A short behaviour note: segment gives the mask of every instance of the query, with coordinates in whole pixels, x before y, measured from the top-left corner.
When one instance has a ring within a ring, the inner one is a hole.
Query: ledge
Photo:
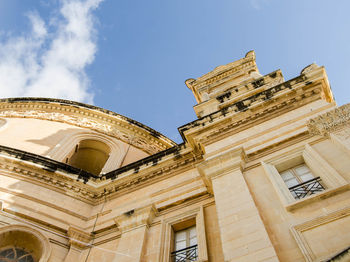
[[[343,192],[349,190],[350,188],[350,184],[349,183],[330,189],[328,189],[324,191],[302,199],[298,200],[295,202],[291,204],[286,205],[285,208],[286,210],[291,212],[295,210],[303,207],[318,200],[320,200],[325,199]]]
[[[91,178],[97,179],[99,177],[86,171],[69,165],[52,159],[48,158],[35,154],[12,148],[4,146],[0,146],[0,154],[11,156],[18,159],[42,165],[44,170],[51,172],[59,171],[63,171],[77,176],[77,180],[82,179],[85,183]]]

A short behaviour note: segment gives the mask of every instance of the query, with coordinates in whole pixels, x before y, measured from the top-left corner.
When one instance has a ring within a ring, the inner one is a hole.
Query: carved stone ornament
[[[154,154],[164,150],[175,145],[175,143],[169,139],[153,130],[133,120],[112,112],[105,113],[101,111],[102,109],[94,110],[86,107],[60,103],[52,101],[49,99],[41,101],[35,101],[31,102],[29,97],[28,101],[22,102],[8,103],[5,101],[0,101],[0,117],[15,118],[32,118],[66,123],[72,125],[96,131],[116,138],[134,146],[150,154]]]
[[[340,107],[336,108],[308,121],[308,125],[309,133],[315,135],[319,135],[328,137],[330,132],[333,132],[343,128],[343,127],[348,126],[350,125],[350,104],[347,104]]]

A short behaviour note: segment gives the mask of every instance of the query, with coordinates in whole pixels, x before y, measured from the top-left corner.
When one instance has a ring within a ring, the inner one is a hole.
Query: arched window
[[[110,147],[104,143],[100,141],[89,139],[80,141],[75,147],[74,150],[71,154],[71,156],[66,158],[66,162],[70,165],[84,170],[97,175],[101,173],[101,171],[108,159],[111,151]]]
[[[0,227],[0,262],[47,262],[49,258],[51,253],[51,249],[49,241],[47,237],[40,232],[33,228],[28,227],[23,225],[9,225],[11,226]]]
[[[20,248],[14,247],[10,247],[0,251],[0,262],[34,262],[33,256],[28,252]]]

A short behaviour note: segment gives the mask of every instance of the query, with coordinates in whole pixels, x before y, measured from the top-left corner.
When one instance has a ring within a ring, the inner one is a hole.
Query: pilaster
[[[115,222],[122,233],[121,238],[118,245],[116,255],[114,261],[117,262],[141,261],[144,254],[145,245],[148,228],[154,217],[156,213],[156,211],[153,205],[148,206],[129,211],[115,218]]]
[[[68,253],[64,261],[67,262],[76,262],[80,260],[80,257],[83,250],[84,249],[89,246],[90,242],[92,238],[90,234],[76,227],[72,226],[70,226],[67,233],[69,238],[70,248]]]
[[[279,261],[265,228],[242,173],[244,166],[245,155],[242,148],[237,148],[226,152],[206,160],[198,166],[199,171],[206,180],[214,195],[218,217],[221,239],[225,261],[262,261],[268,259],[271,261]]]

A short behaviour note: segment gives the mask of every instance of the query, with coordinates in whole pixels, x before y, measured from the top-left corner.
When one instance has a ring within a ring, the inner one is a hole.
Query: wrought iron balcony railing
[[[171,256],[172,262],[185,262],[196,261],[198,258],[198,249],[197,245],[194,245],[189,247],[175,251],[171,252]]]
[[[296,199],[301,199],[305,197],[322,191],[326,189],[324,187],[321,183],[321,179],[320,177],[316,177],[300,184],[290,187],[289,189],[292,194],[295,198]]]

